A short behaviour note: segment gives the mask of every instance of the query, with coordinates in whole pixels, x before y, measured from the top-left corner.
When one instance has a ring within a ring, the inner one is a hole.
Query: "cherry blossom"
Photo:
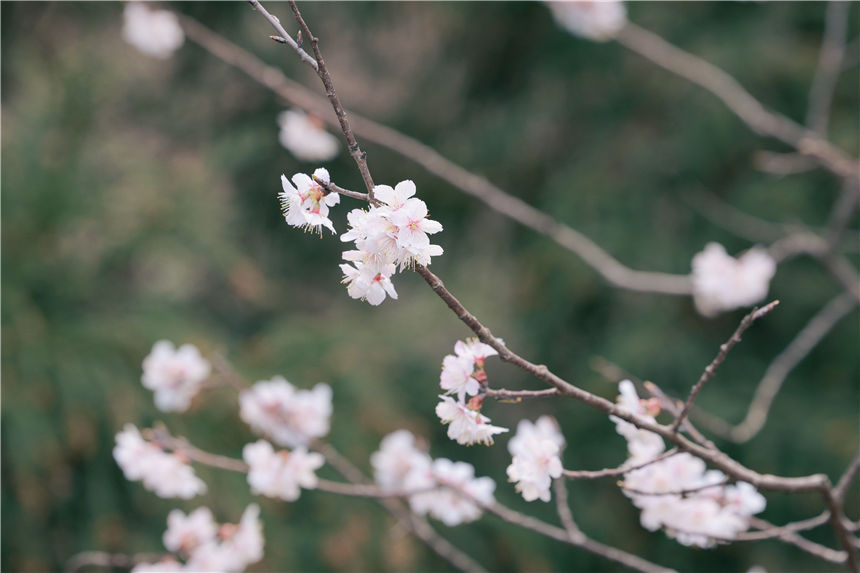
[[[210,365],[200,354],[198,349],[190,344],[183,344],[177,351],[171,341],[162,340],[155,343],[151,352],[143,361],[142,385],[155,392],[155,404],[161,411],[184,411],[188,409],[192,399],[199,390],[203,381],[209,376],[211,369]]]
[[[303,173],[298,173],[292,176],[292,185],[285,175],[280,176],[283,190],[279,195],[282,210],[286,222],[292,226],[320,233],[323,226],[329,229],[332,233],[336,232],[332,223],[328,216],[329,208],[339,203],[341,197],[336,193],[326,193],[325,189],[311,177]],[[314,171],[314,177],[326,183],[330,182],[330,176],[327,170],[323,168],[319,168]]]
[[[457,394],[458,400],[462,403],[466,395],[475,396],[479,391],[481,386],[478,380],[472,376],[475,365],[474,360],[468,356],[463,356],[447,355],[443,360],[442,371],[440,377],[440,384],[441,388],[451,393]]]
[[[512,456],[512,462],[507,469],[507,474],[510,481],[517,483],[516,488],[526,501],[542,500],[549,501],[551,497],[550,488],[553,479],[561,476],[563,469],[560,457],[561,449],[565,446],[565,441],[559,430],[556,421],[548,416],[542,416],[534,424],[527,420],[521,420],[518,425],[516,435],[508,442],[508,449]]]
[[[355,261],[353,266],[341,263],[340,268],[344,274],[343,283],[347,284],[347,292],[351,298],[365,300],[373,306],[377,306],[383,302],[387,296],[396,300],[398,295],[390,278],[397,268],[392,263],[379,263],[371,260],[366,262]],[[347,253],[358,253],[365,254],[358,251],[351,251]]]
[[[325,464],[322,454],[314,452],[308,453],[305,447],[299,447],[290,452],[283,450],[276,452],[270,443],[264,440],[260,440],[254,443],[246,445],[243,450],[243,458],[249,466],[248,481],[253,493],[293,501],[300,497],[300,488],[313,489],[317,486],[317,478],[314,472]]]
[[[187,515],[180,510],[175,509],[170,512],[167,519],[168,527],[163,536],[164,546],[171,552],[189,555],[198,547],[215,539],[218,531],[218,527],[209,508],[201,507]]]
[[[400,182],[393,188],[387,185],[376,185],[373,190],[375,198],[384,204],[393,212],[404,206],[407,200],[415,195],[417,190],[413,181],[409,180],[405,180]]]
[[[625,5],[619,0],[556,0],[547,2],[558,24],[572,34],[591,40],[604,41],[611,39],[625,26],[627,22]]]
[[[466,357],[470,358],[478,368],[483,368],[484,361],[487,357],[499,355],[497,351],[489,345],[481,342],[476,338],[468,338],[464,341],[457,341],[454,348],[456,356]]]
[[[280,128],[279,137],[279,142],[298,159],[306,162],[327,161],[333,159],[339,153],[339,140],[325,130],[321,121],[298,110],[286,110],[277,115],[277,122]]]
[[[223,524],[219,529],[217,538],[213,538],[195,548],[188,558],[185,570],[190,572],[209,571],[241,572],[250,564],[260,561],[263,556],[264,540],[262,534],[262,526],[259,520],[259,506],[252,504],[245,509],[239,524]]]
[[[196,476],[192,467],[178,453],[166,453],[158,446],[144,440],[138,428],[128,423],[121,432],[116,435],[116,445],[113,451],[113,456],[123,471],[126,478],[131,481],[142,481],[143,486],[160,497],[167,498],[177,497],[188,499],[206,491],[206,484]]]
[[[125,41],[144,53],[159,59],[165,59],[171,56],[184,42],[184,34],[175,14],[165,10],[153,9],[138,2],[131,2],[124,8],[124,24],[122,33]]]
[[[432,487],[435,483],[432,473],[432,459],[425,451],[417,447],[414,435],[406,430],[398,430],[386,436],[380,443],[380,449],[372,454],[370,459],[374,472],[374,479],[381,489],[388,492],[403,492],[416,491]]]
[[[410,497],[410,506],[416,514],[429,514],[449,526],[453,526],[476,520],[482,515],[480,505],[490,505],[494,503],[495,482],[489,477],[474,478],[474,466],[464,462],[453,462],[447,458],[435,459],[432,465],[432,473],[434,478],[442,487],[427,492],[416,494]]]
[[[276,376],[270,380],[258,382],[250,389],[242,391],[239,397],[240,405],[240,417],[255,430],[270,437],[276,443],[290,447],[306,446],[312,439],[323,437],[328,433],[330,425],[332,390],[327,384],[319,383],[311,390],[298,390],[282,377]]]
[[[465,404],[455,401],[448,396],[441,395],[442,402],[438,403],[435,410],[443,424],[449,424],[447,433],[448,437],[462,445],[471,445],[477,443],[492,445],[494,441],[493,435],[509,431],[506,428],[490,425],[490,419],[479,412],[470,408]]]
[[[713,242],[706,245],[704,250],[694,256],[692,263],[692,278],[694,302],[699,313],[709,318],[721,312],[752,305],[764,299],[767,295],[770,281],[776,272],[776,263],[765,249],[756,247],[748,250],[736,259],[728,255],[722,245]]]

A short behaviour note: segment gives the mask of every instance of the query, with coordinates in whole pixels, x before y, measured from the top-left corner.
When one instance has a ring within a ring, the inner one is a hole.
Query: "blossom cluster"
[[[425,449],[418,446],[414,436],[406,430],[399,430],[388,435],[382,440],[379,450],[371,455],[371,459],[376,483],[383,491],[401,494],[413,493],[407,497],[412,511],[420,515],[428,514],[450,526],[477,520],[481,515],[481,506],[494,504],[495,482],[489,477],[476,478],[473,465],[463,462],[454,462],[445,458],[432,459]]]
[[[124,12],[123,38],[130,44],[142,52],[159,59],[165,59],[171,56],[184,42],[184,33],[175,14],[166,10],[152,9],[139,2],[131,2],[126,5]]]
[[[323,437],[329,433],[332,408],[332,390],[326,383],[319,383],[311,390],[299,390],[282,377],[276,376],[270,380],[257,382],[249,389],[242,391],[239,397],[240,407],[240,417],[254,430],[269,437],[277,444],[295,448],[308,445],[313,439]]]
[[[524,419],[519,422],[515,436],[508,443],[508,449],[512,456],[512,462],[507,469],[508,480],[516,483],[516,489],[526,501],[533,501],[538,498],[545,502],[551,499],[550,488],[553,478],[560,478],[563,469],[560,457],[561,452],[565,445],[565,440],[560,432],[557,422],[549,416],[542,416],[534,423]]]
[[[183,572],[213,571],[234,572],[244,571],[247,566],[261,560],[263,556],[264,539],[262,535],[262,528],[259,518],[259,508],[255,503],[247,507],[242,516],[239,524],[217,524],[209,508],[201,507],[186,515],[180,510],[172,510],[168,516],[168,527],[163,536],[164,546],[175,555],[166,558],[154,563],[141,563],[132,568],[132,573]]]
[[[454,348],[455,354],[446,356],[443,360],[439,386],[449,394],[456,394],[457,401],[447,395],[439,395],[442,401],[436,405],[436,413],[444,424],[448,424],[447,436],[462,445],[471,445],[477,443],[488,445],[493,444],[493,435],[509,431],[505,428],[491,425],[490,419],[480,413],[484,397],[478,393],[487,382],[487,377],[484,367],[484,361],[489,356],[498,355],[497,351],[490,346],[473,338],[465,341],[457,341]],[[466,394],[473,397],[466,402]]]
[[[641,511],[640,520],[643,527],[651,531],[663,528],[667,534],[683,544],[709,548],[720,541],[733,539],[736,535],[748,529],[750,517],[764,510],[766,503],[764,498],[750,483],[741,482],[727,486],[727,477],[719,470],[708,470],[703,461],[687,453],[677,453],[627,472],[621,486],[624,492]],[[637,466],[657,458],[663,453],[665,445],[660,437],[655,434],[638,429],[631,423],[615,418],[617,432],[627,439],[630,453],[629,465]],[[654,416],[659,410],[653,402],[639,399],[632,382],[625,380],[620,383],[619,406],[645,421],[654,422]]]
[[[320,120],[301,111],[292,109],[281,112],[277,117],[277,122],[280,128],[279,137],[279,143],[300,160],[310,162],[331,160],[339,153],[339,143],[337,138],[325,130]]]
[[[171,498],[176,497],[187,499],[206,492],[206,485],[197,476],[185,457],[179,452],[168,453],[155,443],[145,440],[138,428],[131,424],[126,424],[121,432],[116,435],[116,445],[113,450],[113,456],[123,471],[126,478],[131,481],[141,481],[144,487],[162,498]]]
[[[615,36],[627,23],[626,8],[621,0],[554,0],[547,3],[557,23],[569,32],[577,36],[596,41],[606,41]]]
[[[318,481],[314,472],[324,464],[324,456],[315,452],[308,452],[305,447],[299,447],[290,452],[283,450],[276,452],[271,444],[263,439],[246,445],[243,450],[243,459],[249,465],[248,480],[252,493],[292,501],[300,497],[300,488],[313,489],[317,486]]]
[[[694,303],[697,309],[703,316],[710,317],[721,312],[752,305],[764,299],[767,295],[770,281],[776,272],[776,263],[765,249],[757,247],[748,250],[739,257],[734,258],[727,254],[723,246],[712,241],[699,253],[695,255],[692,261],[692,276]]]
[[[184,344],[177,350],[171,341],[162,340],[155,343],[150,353],[144,360],[142,366],[143,371],[142,380],[143,386],[154,391],[155,405],[164,412],[174,411],[181,412],[187,410],[193,398],[200,389],[203,381],[207,379],[211,371],[211,366],[200,354],[199,350],[191,344]]]

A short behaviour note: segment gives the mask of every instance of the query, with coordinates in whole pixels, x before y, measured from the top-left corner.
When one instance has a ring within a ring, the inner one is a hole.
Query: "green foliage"
[[[506,437],[493,447],[464,449],[447,440],[434,414],[440,360],[467,331],[415,275],[397,276],[398,300],[374,309],[348,298],[339,281],[340,241],[303,234],[285,225],[278,211],[279,175],[316,168],[293,159],[276,141],[279,98],[191,44],[163,63],[138,53],[121,40],[122,5],[109,3],[3,4],[2,275],[2,563],[7,571],[55,571],[77,551],[158,552],[168,510],[208,504],[222,521],[235,521],[251,498],[241,476],[200,469],[210,493],[187,503],[160,499],[124,478],[112,459],[113,436],[126,422],[142,426],[161,420],[202,448],[237,457],[252,432],[238,420],[235,395],[226,388],[208,392],[184,415],[162,415],[139,383],[141,361],[158,338],[197,344],[206,353],[221,352],[251,381],[283,375],[302,388],[327,380],[334,388],[333,444],[365,469],[382,435],[404,426],[430,440],[433,454],[473,462],[479,474],[495,478],[500,501],[554,522],[552,504],[524,503],[504,479]],[[632,268],[682,273],[706,242],[718,239],[733,253],[751,246],[702,217],[687,200],[703,188],[764,219],[823,225],[839,190],[835,179],[819,171],[780,179],[754,170],[751,158],[758,149],[783,149],[754,135],[716,99],[614,44],[589,43],[562,32],[540,3],[318,3],[305,8],[346,106],[388,123],[586,234]],[[445,230],[438,239],[447,252],[432,267],[471,310],[522,355],[609,399],[616,391],[589,366],[600,355],[676,394],[684,394],[743,315],[740,311],[707,321],[696,314],[690,300],[613,290],[583,262],[547,239],[504,218],[389,151],[366,144],[374,177],[387,184],[410,177]],[[630,6],[631,18],[733,73],[753,94],[789,117],[802,118],[817,56],[825,6],[814,4],[636,4]],[[763,432],[750,444],[725,448],[761,472],[795,475],[824,471],[835,479],[858,449],[858,327],[856,310],[790,375]],[[374,502],[306,492],[295,504],[261,500],[268,549],[256,571],[444,570],[448,565],[398,529]],[[776,541],[696,551],[640,528],[637,513],[611,481],[571,483],[572,507],[579,523],[592,537],[684,571],[741,571],[756,563],[775,571],[825,569],[820,561]],[[783,304],[747,334],[700,398],[702,407],[738,421],[767,365],[839,287],[815,262],[797,258],[780,267],[770,293]],[[611,570],[606,561],[487,518],[443,533],[493,571]],[[493,422],[513,428],[520,417],[557,416],[570,443],[563,462],[570,469],[606,467],[623,461],[624,445],[604,416],[576,402],[542,400],[520,405],[487,404]],[[290,52],[268,40],[269,26],[243,3],[176,5],[318,91],[321,86]],[[839,82],[830,129],[835,143],[858,155],[858,71],[854,65]],[[769,495],[765,518],[780,523],[819,512],[818,499]],[[510,366],[491,361],[487,367],[494,387],[537,388],[537,383]],[[336,183],[356,189],[362,183],[344,153],[328,166]],[[351,199],[332,216],[341,231]],[[830,532],[820,531],[815,539],[832,545]],[[271,6],[287,22],[287,6]],[[854,8],[850,38],[858,32]]]

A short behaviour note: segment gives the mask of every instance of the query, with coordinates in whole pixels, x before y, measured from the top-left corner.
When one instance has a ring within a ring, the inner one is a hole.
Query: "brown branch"
[[[288,45],[296,51],[302,61],[310,66],[317,72],[319,68],[317,61],[303,50],[283,27],[278,18],[272,15],[256,0],[248,0],[251,5],[267,19],[279,34],[277,41]]]
[[[674,448],[663,453],[651,460],[630,466],[624,466],[599,470],[563,470],[563,475],[570,479],[595,479],[607,477],[614,477],[628,473],[648,466],[652,464],[672,456],[678,453],[678,449]]]
[[[542,397],[555,396],[559,394],[558,390],[553,388],[538,390],[515,390],[501,389],[485,388],[484,392],[486,396],[499,399],[512,399],[518,402],[525,398],[537,398]]]
[[[739,84],[736,79],[718,67],[667,42],[657,35],[629,22],[616,36],[618,42],[667,70],[704,88],[720,99],[734,113],[755,132],[775,138],[793,147],[803,154],[813,157],[821,164],[840,176],[850,179],[858,179],[858,162],[812,131],[804,128],[788,118],[766,108]]]
[[[122,568],[130,569],[140,563],[148,562],[154,563],[170,555],[162,553],[141,553],[132,555],[122,554],[115,554],[99,551],[85,551],[72,556],[66,563],[63,569],[64,573],[74,573],[86,567]]]
[[[619,488],[632,494],[644,496],[685,496],[693,493],[697,493],[710,488],[724,485],[728,483],[728,479],[724,478],[717,482],[690,488],[679,490],[664,492],[645,491],[627,486],[623,481],[616,482]]]
[[[692,388],[686,401],[672,426],[672,431],[677,432],[687,415],[695,399],[706,383],[714,377],[717,369],[724,361],[728,354],[735,345],[741,341],[741,336],[755,321],[771,312],[780,302],[774,301],[761,308],[754,308],[752,312],[745,316],[735,331],[726,343],[722,344],[717,355],[705,369],[698,381]]]
[[[828,522],[830,518],[830,511],[825,511],[814,517],[780,526],[776,526],[772,524],[761,527],[762,531],[749,531],[738,534],[735,538],[736,541],[754,541],[774,538],[779,537],[783,534],[808,530],[815,528]]]
[[[792,531],[784,531],[774,537],[780,540],[797,547],[804,551],[824,560],[834,563],[841,564],[846,562],[848,555],[846,551],[835,550],[809,540]],[[774,527],[768,521],[752,517],[749,520],[750,524],[756,527],[763,528]]]
[[[553,486],[555,495],[556,507],[559,518],[571,541],[575,543],[584,541],[585,536],[576,524],[569,505],[568,492],[565,479],[554,479]]]
[[[832,329],[836,324],[857,306],[857,301],[851,294],[845,293],[834,298],[813,317],[768,367],[756,390],[743,421],[736,425],[731,425],[716,417],[697,411],[694,415],[702,425],[712,432],[724,438],[740,443],[748,441],[758,434],[764,426],[773,402],[787,376],[815,347]]]
[[[860,451],[858,453],[839,480],[833,491],[833,495],[837,502],[841,504],[848,489],[860,470]]]
[[[362,193],[346,189],[343,188],[331,182],[327,182],[315,176],[312,176],[313,180],[323,188],[328,193],[334,192],[335,193],[363,201],[367,202],[371,201],[367,193]]]
[[[472,173],[446,158],[430,147],[413,138],[347,110],[355,134],[412,161],[459,190],[481,201],[494,210],[546,237],[573,253],[615,287],[641,292],[650,292],[671,295],[689,295],[692,291],[689,276],[635,270],[625,266],[586,236],[518,198],[511,195],[483,177]],[[279,70],[268,65],[249,52],[225,39],[191,18],[179,14],[183,28],[190,39],[226,63],[237,68],[293,105],[321,118],[331,126],[339,126],[339,119],[331,114],[331,107],[321,98],[300,84],[289,79]]]

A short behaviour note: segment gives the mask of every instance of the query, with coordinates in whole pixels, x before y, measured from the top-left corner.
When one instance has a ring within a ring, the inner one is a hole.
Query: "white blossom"
[[[374,479],[381,489],[388,492],[405,492],[416,491],[432,487],[435,483],[432,473],[432,459],[425,451],[417,447],[414,435],[406,430],[398,430],[388,435],[381,441],[379,450],[373,453],[370,458],[371,464],[374,469]]]
[[[473,359],[469,356],[463,356],[447,355],[443,360],[442,371],[440,377],[440,385],[442,389],[454,394],[458,395],[458,400],[462,403],[466,395],[474,396],[480,391],[480,383],[472,376],[475,364]]]
[[[188,409],[192,399],[199,390],[203,381],[209,376],[211,369],[210,365],[200,354],[198,349],[190,344],[185,344],[176,349],[171,341],[162,340],[155,343],[151,352],[143,361],[142,385],[155,392],[155,404],[161,411],[184,411]]]
[[[327,194],[321,185],[310,176],[303,173],[293,174],[292,185],[285,175],[281,175],[282,191],[279,195],[282,210],[286,222],[292,226],[312,231],[320,234],[323,226],[335,233],[334,225],[328,217],[329,208],[339,203],[340,199],[339,194],[333,192]],[[331,177],[325,168],[318,168],[313,173],[314,177],[328,184]]]
[[[455,401],[448,396],[440,395],[442,401],[437,405],[435,410],[443,424],[449,424],[447,434],[450,439],[455,440],[462,445],[471,445],[477,443],[493,445],[493,435],[509,431],[505,428],[491,425],[489,418],[470,408],[465,404]]]
[[[153,9],[138,2],[131,2],[126,5],[124,12],[123,38],[130,44],[145,54],[161,59],[165,59],[171,56],[184,42],[184,34],[175,14],[165,10]]]
[[[186,565],[186,570],[190,572],[216,571],[231,573],[244,571],[247,566],[262,559],[264,542],[262,534],[262,526],[259,520],[259,507],[255,504],[251,504],[245,510],[239,524],[224,524],[220,527],[218,539],[212,539],[196,548],[190,556]]]
[[[565,442],[554,419],[548,416],[542,416],[534,424],[527,420],[521,420],[518,425],[516,435],[508,442],[508,449],[512,456],[512,462],[507,469],[508,480],[516,483],[516,490],[520,492],[526,501],[542,500],[549,501],[551,497],[550,488],[553,479],[561,476],[563,470],[560,454]]]
[[[133,424],[127,424],[122,431],[116,435],[116,445],[113,451],[113,456],[123,471],[126,478],[131,481],[142,481],[144,487],[160,497],[167,498],[177,497],[188,499],[206,491],[206,484],[196,476],[192,467],[175,453],[166,453],[159,447],[144,440],[139,431]]]
[[[621,0],[555,0],[547,2],[557,23],[572,34],[589,39],[599,41],[606,41],[615,36],[627,24],[626,8]]]
[[[442,487],[426,492],[410,496],[410,506],[416,514],[429,514],[449,526],[453,526],[478,519],[481,514],[480,505],[490,505],[494,503],[495,482],[489,477],[474,478],[474,466],[464,462],[454,462],[444,458],[434,460],[432,467],[433,477]]]
[[[397,268],[391,263],[382,263],[372,260],[368,260],[365,262],[355,261],[353,266],[341,263],[340,268],[344,274],[343,283],[347,285],[347,292],[351,298],[365,300],[371,305],[376,306],[382,303],[387,296],[395,300],[399,297],[390,278]],[[343,254],[345,258],[354,252],[364,257],[365,253],[358,251],[349,251]]]
[[[298,110],[285,110],[278,115],[277,122],[280,128],[279,143],[300,160],[310,162],[324,162],[332,159],[339,153],[339,140],[324,129],[321,121]]]
[[[327,384],[319,383],[311,390],[298,390],[282,377],[276,376],[270,380],[258,382],[250,389],[242,391],[239,398],[240,404],[240,417],[255,430],[268,436],[280,445],[295,447],[307,445],[313,438],[321,438],[329,432],[330,424],[332,391]]]
[[[704,250],[694,256],[692,263],[692,273],[693,295],[696,308],[703,316],[710,317],[724,311],[750,306],[764,299],[767,295],[770,281],[776,272],[776,263],[766,250],[756,247],[748,250],[736,259],[728,255],[722,245],[713,242],[706,245]]]
[[[476,338],[468,338],[464,341],[456,341],[454,349],[457,356],[470,358],[477,366],[482,368],[485,359],[490,356],[494,356],[499,355],[497,351],[489,345],[481,342]]]
[[[322,454],[314,452],[309,453],[304,447],[298,447],[290,452],[284,450],[276,452],[270,443],[264,440],[260,440],[254,443],[246,445],[243,450],[243,459],[249,465],[248,480],[253,493],[293,501],[300,497],[300,488],[315,489],[318,481],[314,472],[325,464]]]
[[[168,527],[163,536],[164,546],[170,551],[176,553],[191,554],[198,547],[215,539],[218,531],[218,527],[209,508],[201,507],[187,515],[180,510],[175,509],[170,512],[167,519]]]

